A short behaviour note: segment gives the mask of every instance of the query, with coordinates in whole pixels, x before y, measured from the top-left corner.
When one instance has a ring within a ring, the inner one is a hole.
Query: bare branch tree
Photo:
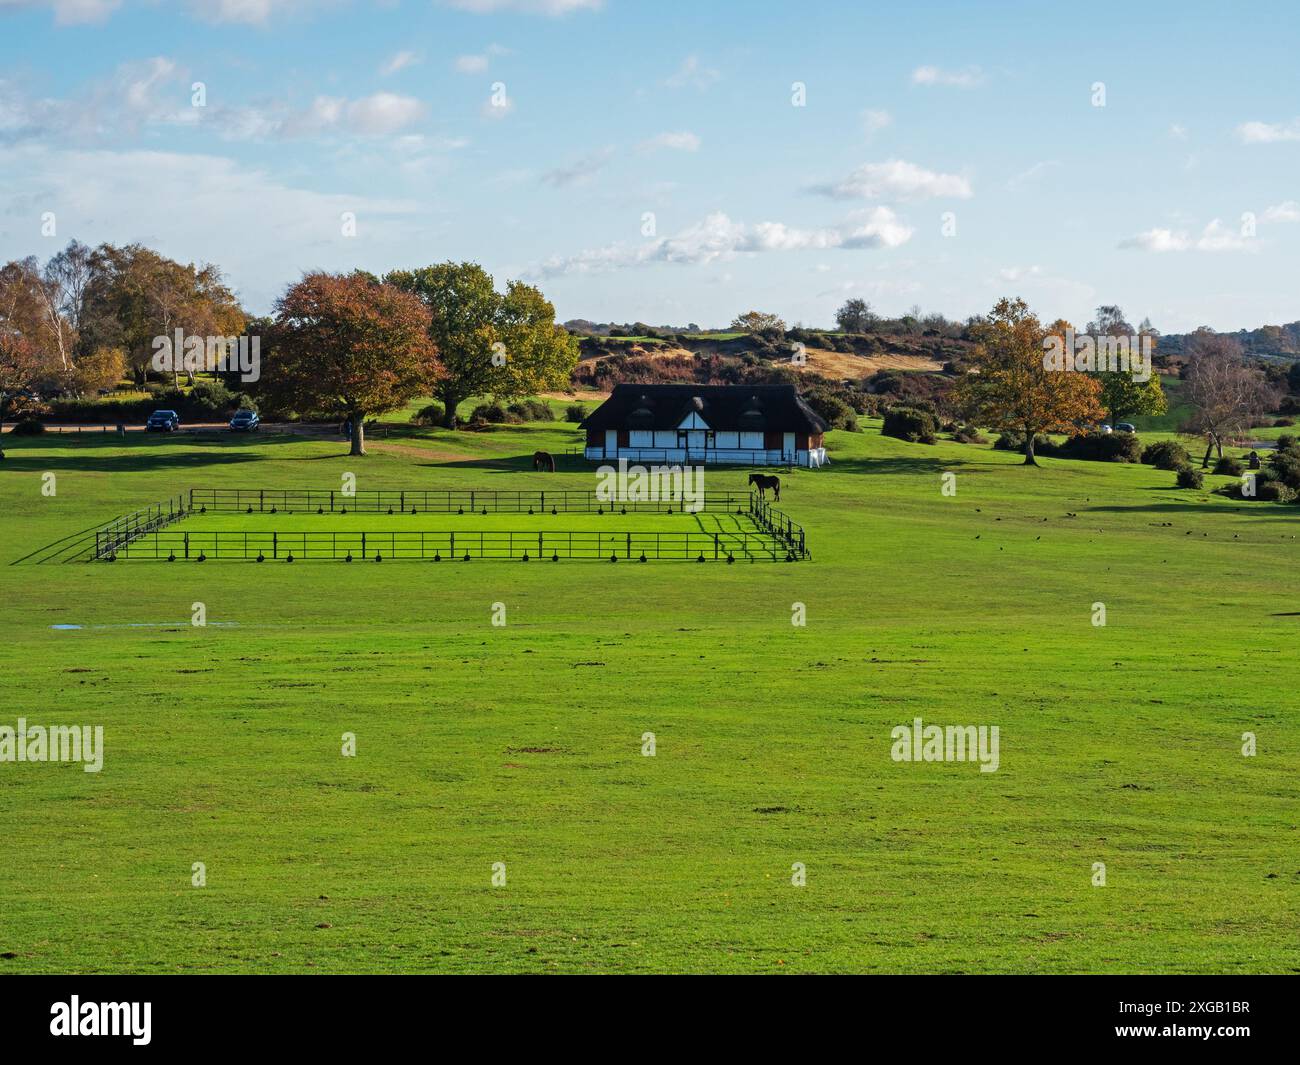
[[[1224,438],[1248,428],[1257,417],[1272,407],[1276,398],[1267,387],[1263,373],[1246,363],[1240,345],[1234,338],[1206,331],[1198,331],[1188,344],[1189,359],[1184,375],[1183,395],[1193,412],[1182,428],[1185,433],[1205,437],[1208,443],[1201,467],[1207,467],[1213,450],[1222,458]]]

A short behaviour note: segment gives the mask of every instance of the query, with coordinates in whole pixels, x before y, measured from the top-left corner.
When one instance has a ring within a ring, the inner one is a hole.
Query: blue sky
[[[527,277],[548,293],[561,318],[718,325],[753,307],[812,325],[829,324],[842,300],[858,295],[889,315],[913,306],[958,317],[987,310],[1000,295],[1023,295],[1042,316],[1085,323],[1097,304],[1112,301],[1169,333],[1207,324],[1222,330],[1300,319],[1296,271],[1300,232],[1299,12],[1290,4],[1118,3],[649,3],[603,0],[0,0],[0,257],[49,256],[74,236],[88,243],[142,241],[177,259],[219,263],[249,308],[262,313],[303,270],[390,269],[450,259],[478,259],[498,278]],[[204,83],[204,106],[193,106],[193,83]],[[55,235],[40,232],[47,211],[55,214]],[[355,235],[344,235],[343,214],[356,215]]]

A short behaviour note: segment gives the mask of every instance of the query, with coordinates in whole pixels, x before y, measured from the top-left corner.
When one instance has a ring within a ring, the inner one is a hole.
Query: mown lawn
[[[1300,732],[1296,700],[1300,509],[1215,496],[1172,488],[1171,472],[1046,458],[1037,471],[989,448],[902,443],[868,432],[830,435],[831,468],[786,476],[781,506],[806,527],[814,562],[793,564],[524,565],[7,564],[0,568],[0,662],[7,697],[0,724],[103,724],[105,767],[0,763],[0,972],[209,971],[1300,972]],[[1,562],[189,486],[333,488],[351,471],[362,488],[594,488],[593,468],[563,453],[578,442],[573,427],[551,423],[470,435],[415,430],[373,441],[368,458],[349,459],[341,442],[284,436],[190,438],[7,437],[0,472]],[[892,762],[890,729],[918,717],[927,723],[1000,726],[1000,765]],[[559,474],[533,475],[526,459],[539,446],[561,455]],[[708,471],[707,489],[744,488],[747,470]],[[342,734],[355,733],[357,757],[341,757]],[[956,472],[956,497],[941,494],[943,472]],[[206,887],[191,886],[193,862],[206,864]],[[1245,731],[1257,735],[1257,756],[1241,755]],[[792,864],[805,864],[807,886],[791,885]],[[57,496],[41,495],[44,473],[56,474]],[[1092,886],[1095,862],[1106,863],[1106,887]],[[208,625],[191,625],[194,603],[204,603]]]

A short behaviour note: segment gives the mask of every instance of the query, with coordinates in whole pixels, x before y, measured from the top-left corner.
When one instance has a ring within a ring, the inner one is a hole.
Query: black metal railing
[[[347,496],[318,490],[196,489],[112,520],[94,531],[94,559],[136,559],[205,561],[209,559],[373,561],[415,559],[438,561],[485,559],[547,560],[574,559],[596,560],[795,561],[811,558],[803,528],[755,493],[705,493],[702,509],[749,514],[753,530],[636,531],[632,530],[459,530],[338,529],[289,531],[267,530],[173,530],[166,527],[188,515],[205,512],[305,513],[382,512],[417,514],[515,512],[682,512],[681,500],[638,501],[612,504],[593,492],[413,491],[378,491]]]
[[[111,520],[94,530],[93,559],[102,559],[111,557],[141,537],[153,533],[184,517],[186,513],[186,496],[182,494]]]
[[[781,561],[789,556],[788,548],[770,533],[753,531],[435,531],[358,530],[340,531],[191,531],[167,530],[144,534],[118,544],[112,558],[169,561],[245,560],[264,561],[367,561],[404,560],[459,561],[474,560],[703,561],[728,562]]]
[[[597,491],[409,490],[362,490],[349,495],[340,490],[238,489],[192,488],[188,494],[188,507],[197,513],[220,512],[271,513],[377,513],[400,514],[442,513],[487,513],[646,512],[663,513],[689,510],[741,512],[749,508],[749,493],[742,491],[703,492],[699,499],[670,498],[611,500]]]

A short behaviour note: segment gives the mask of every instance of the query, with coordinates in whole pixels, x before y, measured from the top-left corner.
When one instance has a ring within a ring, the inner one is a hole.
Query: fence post
[[[362,531],[361,536],[361,556],[364,560],[366,553],[366,533]]]
[[[184,539],[184,556],[187,560],[189,557],[189,532],[183,533]]]
[[[259,490],[259,512],[264,511],[264,490]]]
[[[278,534],[273,531],[273,559],[278,557]]]

